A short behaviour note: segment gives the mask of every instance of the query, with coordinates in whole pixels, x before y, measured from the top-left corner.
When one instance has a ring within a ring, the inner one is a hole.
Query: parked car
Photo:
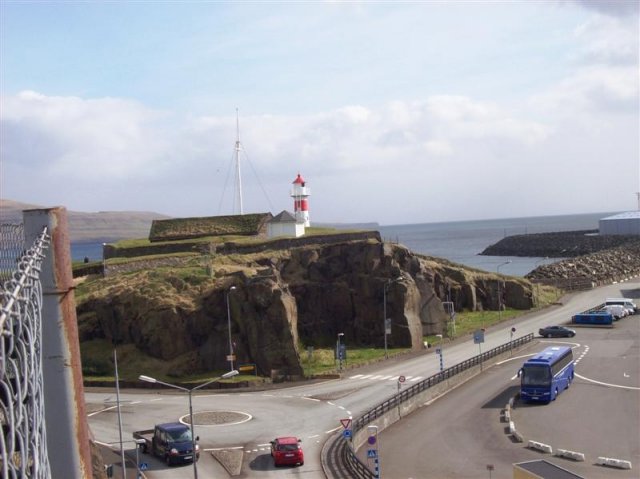
[[[630,315],[636,314],[637,310],[637,306],[633,300],[629,298],[607,298],[605,301],[605,306],[612,305],[621,305],[627,310]]]
[[[621,305],[607,305],[602,308],[602,311],[605,311],[613,315],[614,319],[618,320],[627,316],[629,312],[626,308]]]
[[[572,329],[562,326],[549,326],[544,328],[539,329],[539,335],[545,338],[550,337],[575,337],[576,331]]]
[[[273,458],[275,466],[288,465],[298,465],[302,466],[304,463],[304,456],[301,444],[302,440],[295,437],[290,436],[286,437],[279,437],[271,441],[271,455]]]

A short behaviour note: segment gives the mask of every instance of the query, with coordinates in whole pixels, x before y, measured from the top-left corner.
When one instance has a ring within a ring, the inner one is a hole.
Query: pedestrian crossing
[[[355,380],[383,381],[398,381],[401,376],[397,375],[385,375],[363,374],[356,374],[358,375],[349,376],[348,379]],[[404,376],[404,383],[411,382],[417,382],[426,378],[423,376]]]

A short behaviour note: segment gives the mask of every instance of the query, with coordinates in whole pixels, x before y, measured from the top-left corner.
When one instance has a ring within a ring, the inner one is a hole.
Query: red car
[[[304,463],[304,456],[301,444],[302,440],[295,437],[279,437],[272,441],[271,442],[271,456],[273,457],[275,466],[288,465],[298,465],[302,466]]]

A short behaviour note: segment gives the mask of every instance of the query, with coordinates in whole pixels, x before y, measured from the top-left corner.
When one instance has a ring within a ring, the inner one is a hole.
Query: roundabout
[[[244,423],[251,420],[252,416],[248,413],[233,411],[204,411],[202,412],[193,413],[194,425],[199,427],[210,426],[235,425]],[[187,425],[191,423],[189,414],[180,417],[179,420],[182,423]]]

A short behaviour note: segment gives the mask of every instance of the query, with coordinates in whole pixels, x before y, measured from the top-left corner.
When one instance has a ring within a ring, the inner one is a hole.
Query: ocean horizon
[[[384,240],[394,242],[405,246],[415,253],[441,258],[470,267],[496,273],[500,267],[500,273],[522,277],[538,266],[559,261],[560,258],[483,256],[479,254],[486,248],[507,236],[527,234],[598,229],[598,220],[616,213],[594,213],[478,220],[390,225],[378,226],[377,229]],[[71,253],[73,261],[82,261],[85,257],[92,261],[102,260],[102,241],[98,242],[71,242]]]

